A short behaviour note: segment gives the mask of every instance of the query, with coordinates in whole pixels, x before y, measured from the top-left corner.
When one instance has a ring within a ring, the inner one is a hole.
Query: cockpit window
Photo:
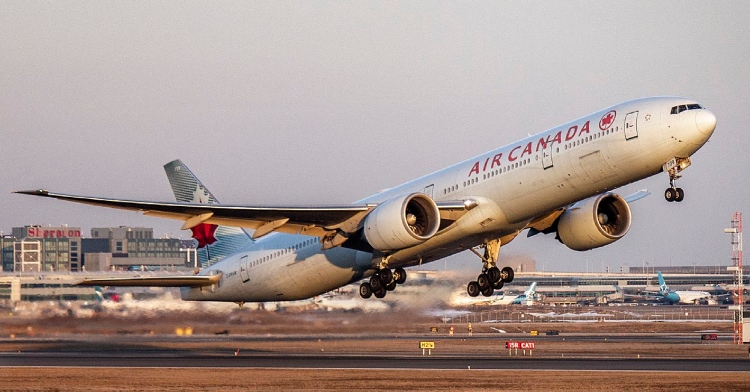
[[[678,114],[684,111],[689,110],[702,109],[702,106],[698,104],[688,104],[686,105],[680,105],[672,107],[671,112],[671,114]]]

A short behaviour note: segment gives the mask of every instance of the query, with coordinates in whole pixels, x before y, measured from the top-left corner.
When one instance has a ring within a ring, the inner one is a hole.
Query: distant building
[[[81,231],[79,227],[62,226],[58,227],[44,226],[26,226],[12,228],[13,246],[13,272],[78,271],[81,265],[80,253],[81,237]],[[5,256],[3,266],[5,271],[8,267],[5,263]]]
[[[14,245],[16,241],[15,237],[8,235],[0,235],[0,266],[3,271],[14,271]]]
[[[87,271],[128,270],[178,268],[190,267],[194,265],[195,251],[194,247],[186,247],[182,240],[173,238],[153,238],[153,228],[122,227],[96,228],[91,228],[91,237],[83,240],[84,259]]]
[[[656,266],[634,267],[629,267],[629,273],[634,274],[651,274],[655,276],[658,270],[665,274],[727,274],[727,265],[721,266],[716,265],[712,266],[702,265],[690,265],[688,266]]]
[[[192,240],[188,241],[172,238],[153,238],[153,229],[137,227],[92,228],[90,238],[83,238],[79,227],[24,226],[13,228],[11,237],[0,235],[0,261],[4,272],[66,272],[182,268],[195,266],[197,257]]]

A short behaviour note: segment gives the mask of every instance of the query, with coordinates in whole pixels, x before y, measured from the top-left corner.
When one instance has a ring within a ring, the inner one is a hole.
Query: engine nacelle
[[[416,193],[408,195],[400,196],[384,202],[375,208],[364,220],[364,236],[368,243],[375,249],[382,252],[401,249],[420,244],[430,238],[438,231],[440,224],[440,214],[436,204],[430,197],[422,193]]]
[[[565,211],[560,217],[557,228],[558,237],[561,242],[571,249],[579,251],[584,251],[610,244],[623,237],[629,230],[631,223],[631,214],[628,203],[618,195],[609,193],[587,199]]]

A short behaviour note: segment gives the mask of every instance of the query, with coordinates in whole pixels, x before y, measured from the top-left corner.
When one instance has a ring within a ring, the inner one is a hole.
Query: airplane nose
[[[713,132],[715,128],[716,124],[716,117],[711,111],[703,109],[698,112],[695,117],[696,125],[699,131],[705,135],[710,136]]]

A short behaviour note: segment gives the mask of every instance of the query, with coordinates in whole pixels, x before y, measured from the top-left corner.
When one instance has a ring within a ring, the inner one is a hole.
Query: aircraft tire
[[[365,282],[361,284],[359,289],[359,293],[362,298],[367,299],[371,297],[373,293],[372,287],[371,287],[369,283]]]
[[[470,283],[469,281],[467,288],[467,292],[470,297],[477,297],[480,293],[481,291],[477,282],[475,281],[471,281]]]
[[[481,294],[485,297],[489,297],[493,295],[494,293],[494,288],[491,286],[481,292]]]
[[[504,284],[503,280],[496,281],[498,282],[493,283],[492,287],[496,290],[503,289],[501,288],[505,285]]]
[[[384,286],[389,284],[393,281],[394,275],[392,270],[388,268],[382,268],[384,269],[380,269],[379,274],[380,280],[381,282]]]
[[[393,281],[392,281],[383,287],[388,291],[392,291],[396,288],[397,284],[395,280]]]
[[[684,199],[685,193],[684,195],[684,190],[681,188],[677,188],[675,189],[676,193],[674,201],[677,202],[682,202]]]
[[[379,290],[375,291],[374,292],[375,297],[380,299],[384,298],[387,292],[384,287]]]
[[[676,192],[674,188],[667,188],[665,191],[664,196],[665,194],[665,199],[669,202],[674,202],[676,199]]]
[[[505,283],[510,283],[513,281],[514,277],[514,272],[512,268],[510,267],[504,267],[501,271],[501,275],[502,279],[501,280]]]
[[[483,291],[492,286],[491,285],[488,275],[483,273],[479,275],[477,279],[477,283],[480,289],[480,291]]]
[[[407,276],[406,272],[404,268],[399,267],[394,270],[394,275],[398,276],[395,279],[396,283],[401,284],[405,283]]]
[[[370,285],[374,293],[380,290],[383,286],[382,282],[378,274],[374,274],[370,279]]]
[[[487,270],[487,275],[491,283],[495,283],[501,280],[502,276],[501,277],[501,272],[499,268],[495,266],[492,267]]]

